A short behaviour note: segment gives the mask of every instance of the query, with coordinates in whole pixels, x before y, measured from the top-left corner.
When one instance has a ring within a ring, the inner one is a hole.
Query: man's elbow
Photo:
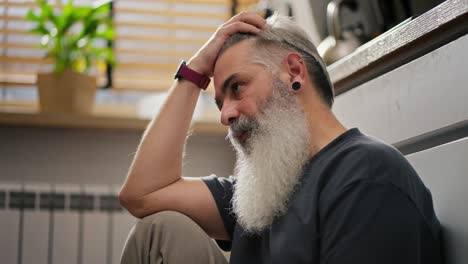
[[[141,200],[133,197],[122,191],[121,191],[118,196],[120,205],[124,208],[133,216],[140,219],[146,216],[144,212]]]

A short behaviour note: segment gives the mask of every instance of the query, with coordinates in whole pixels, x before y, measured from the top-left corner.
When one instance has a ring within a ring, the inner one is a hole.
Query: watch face
[[[179,74],[183,66],[184,67],[186,64],[187,63],[183,60],[182,60],[178,67],[178,68],[174,76],[174,79],[176,79],[180,78],[180,74]]]

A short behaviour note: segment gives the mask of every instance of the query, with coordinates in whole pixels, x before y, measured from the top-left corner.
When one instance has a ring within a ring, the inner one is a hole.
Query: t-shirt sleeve
[[[234,229],[236,222],[235,217],[232,211],[232,206],[231,202],[233,195],[234,179],[232,176],[228,178],[217,177],[214,175],[210,175],[212,176],[202,177],[203,182],[205,183],[213,196],[220,214],[226,230],[228,234],[232,239],[233,235]],[[217,240],[216,241],[222,250],[229,251],[231,248],[231,241]]]
[[[321,263],[336,264],[366,263],[392,264],[439,263],[439,248],[429,248],[436,243],[426,243],[434,238],[418,210],[409,198],[395,186],[389,183],[385,183],[363,180],[350,185],[336,194],[333,202],[325,205],[321,213],[322,232],[321,245]],[[427,256],[427,260],[421,260],[421,256]]]

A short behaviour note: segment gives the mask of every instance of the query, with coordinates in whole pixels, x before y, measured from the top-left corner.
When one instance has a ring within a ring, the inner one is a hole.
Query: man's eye
[[[237,92],[242,88],[243,84],[241,83],[233,83],[231,87],[233,92],[235,93]]]

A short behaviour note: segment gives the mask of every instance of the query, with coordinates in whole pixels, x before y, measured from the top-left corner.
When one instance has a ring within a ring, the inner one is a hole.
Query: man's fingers
[[[242,22],[239,21],[223,27],[222,32],[221,32],[225,38],[226,38],[238,32],[256,34],[260,32],[262,30],[255,26]]]
[[[266,20],[258,14],[250,12],[243,12],[239,14],[238,21],[241,21],[255,26],[261,29],[265,26],[266,22]]]
[[[225,25],[226,26],[238,22],[244,22],[248,24],[252,25],[262,30],[266,23],[265,19],[263,18],[259,15],[255,13],[247,12],[242,12],[231,18]]]
[[[265,27],[266,21],[259,15],[254,13],[244,12],[235,16],[219,27],[208,41],[190,60],[191,66],[197,68],[199,72],[201,72],[211,77],[213,73],[213,67],[218,53],[226,39],[238,32],[254,34],[258,34]]]

